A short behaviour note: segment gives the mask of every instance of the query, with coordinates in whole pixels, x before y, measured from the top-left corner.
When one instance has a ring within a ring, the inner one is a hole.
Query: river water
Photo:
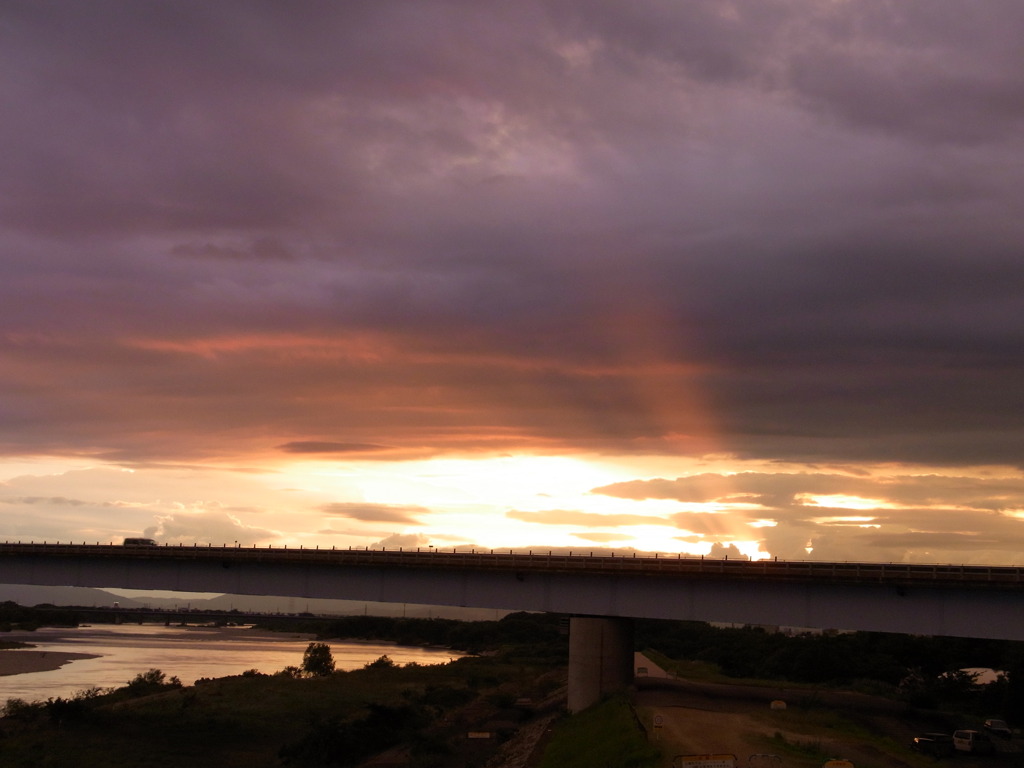
[[[290,666],[301,667],[304,650],[312,639],[308,636],[289,633],[256,632],[248,628],[215,628],[166,626],[162,625],[103,625],[74,628],[42,628],[32,632],[13,632],[0,635],[1,640],[31,643],[35,651],[96,654],[97,658],[74,660],[57,670],[0,676],[0,706],[10,698],[38,701],[53,697],[68,697],[91,687],[108,688],[124,686],[138,674],[154,668],[163,671],[167,677],[177,676],[184,685],[191,685],[198,679],[236,675],[251,669],[270,674]],[[423,664],[445,663],[463,654],[447,650],[374,643],[328,641],[338,670],[356,669],[384,655],[401,664],[412,662]]]

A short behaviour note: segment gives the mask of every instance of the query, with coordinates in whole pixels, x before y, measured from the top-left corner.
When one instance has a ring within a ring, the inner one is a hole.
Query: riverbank
[[[0,649],[0,677],[39,672],[52,671],[78,660],[99,658],[101,654],[32,649],[28,642],[26,648],[8,649]],[[264,630],[258,630],[248,626],[240,627],[220,627],[197,625],[181,627],[182,631],[191,631],[204,640],[228,640],[249,639],[258,640],[291,641],[312,639],[312,635],[301,633],[283,633]],[[55,628],[47,636],[47,641],[59,640],[89,627],[85,626],[78,628]]]
[[[142,624],[101,625],[70,627],[43,627],[33,631],[15,631],[0,637],[6,644],[0,647],[0,704],[12,697],[32,701],[70,697],[85,689],[121,687],[148,669],[155,668],[189,686],[195,681],[240,675],[253,669],[267,675],[301,664],[305,650],[316,635],[293,629],[282,633],[246,625],[235,626]],[[355,670],[386,655],[397,664],[444,664],[464,654],[446,649],[400,646],[389,642],[347,641],[329,640],[338,670]]]
[[[21,674],[56,670],[75,660],[97,658],[96,654],[31,650],[25,649],[0,650],[0,676],[7,676]]]

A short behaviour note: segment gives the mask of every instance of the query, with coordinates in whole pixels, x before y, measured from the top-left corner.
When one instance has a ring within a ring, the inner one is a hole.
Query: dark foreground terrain
[[[0,723],[0,766],[121,766],[172,767],[407,766],[411,768],[668,768],[686,754],[732,754],[739,768],[816,768],[832,758],[846,758],[857,768],[929,768],[937,758],[911,749],[914,735],[981,726],[984,717],[1016,712],[1022,703],[1020,646],[936,639],[858,635],[790,638],[755,630],[723,630],[679,622],[638,625],[637,639],[651,650],[639,662],[635,689],[570,718],[563,715],[567,637],[557,616],[516,613],[494,622],[352,618],[310,625],[307,630],[322,639],[359,637],[454,647],[474,654],[437,666],[395,665],[385,656],[357,671],[334,671],[328,646],[315,641],[294,668],[256,671],[187,686],[152,669],[114,690],[85,690],[68,699],[5,702]],[[1019,740],[998,740],[995,755],[943,757],[942,763],[961,768],[1024,768]],[[958,671],[965,664],[996,664],[1010,669],[996,685],[982,686]]]
[[[36,704],[8,702],[0,728],[0,765],[39,768],[51,766],[236,766],[250,768],[289,766],[355,766],[377,753],[394,749],[394,764],[413,766],[477,766],[563,684],[560,672],[528,663],[486,657],[462,659],[440,666],[392,666],[385,657],[361,670],[304,678],[285,673],[267,675],[255,672],[184,687],[147,672],[130,685],[110,693],[84,692],[68,700],[58,699]]]

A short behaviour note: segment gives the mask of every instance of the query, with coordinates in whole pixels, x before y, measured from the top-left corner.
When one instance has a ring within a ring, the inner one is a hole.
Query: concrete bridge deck
[[[141,560],[154,562],[215,561],[228,564],[301,565],[333,565],[341,567],[419,568],[492,572],[526,572],[552,574],[581,574],[612,576],[662,576],[735,581],[752,580],[762,583],[807,583],[812,581],[838,585],[884,585],[1024,590],[1024,568],[1015,566],[985,566],[929,564],[723,559],[657,554],[642,556],[596,556],[583,552],[566,554],[549,551],[461,550],[347,549],[188,545],[128,546],[108,544],[46,543],[0,543],[0,564],[5,557],[90,558],[124,561]]]
[[[717,559],[666,556],[632,557],[483,550],[437,551],[215,547],[0,543],[0,583],[101,587],[349,599],[362,601],[451,605],[495,609],[544,611],[571,615],[570,646],[570,709],[582,709],[606,691],[621,686],[631,673],[630,619],[646,618],[1024,640],[1024,569],[1012,566],[986,566]]]

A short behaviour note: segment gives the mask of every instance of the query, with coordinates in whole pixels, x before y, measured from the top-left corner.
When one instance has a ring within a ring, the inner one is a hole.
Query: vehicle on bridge
[[[157,546],[155,540],[151,538],[135,537],[126,537],[123,541],[123,546],[142,546],[144,547]]]

